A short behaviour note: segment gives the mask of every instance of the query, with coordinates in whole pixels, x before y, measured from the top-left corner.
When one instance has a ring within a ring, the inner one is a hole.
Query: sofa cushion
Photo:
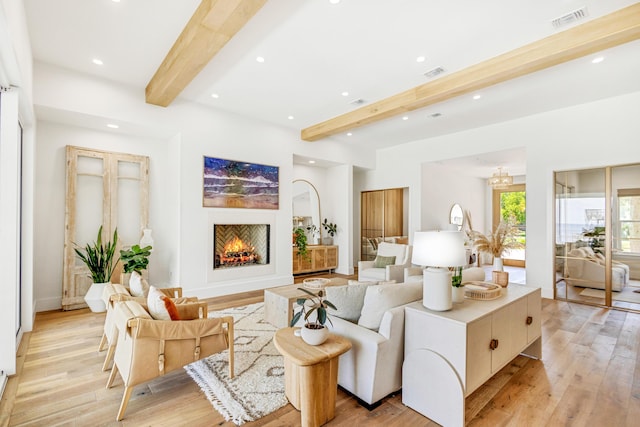
[[[396,261],[396,256],[385,256],[377,255],[374,261],[374,268],[383,268],[387,266],[388,265],[394,265]]]
[[[361,314],[357,325],[376,331],[378,330],[384,313],[389,309],[418,300],[422,299],[423,289],[422,281],[413,283],[393,284],[386,284],[367,287]]]
[[[334,316],[353,322],[357,322],[361,313],[364,301],[365,293],[368,287],[376,284],[376,282],[370,282],[368,283],[354,284],[338,286],[330,286],[325,288],[326,294],[326,299],[333,303],[337,308],[337,310],[327,309],[328,314]]]
[[[174,302],[162,292],[153,286],[150,286],[147,299],[147,307],[150,314],[155,320],[180,320],[178,312]]]
[[[379,283],[376,281],[362,281],[352,280],[348,280],[348,285],[358,285],[362,284],[367,285],[376,285]]]

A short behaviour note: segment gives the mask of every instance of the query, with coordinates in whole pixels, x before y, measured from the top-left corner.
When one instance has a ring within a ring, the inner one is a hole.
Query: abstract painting
[[[203,183],[203,207],[265,209],[279,209],[279,172],[278,167],[210,157],[204,156]]]

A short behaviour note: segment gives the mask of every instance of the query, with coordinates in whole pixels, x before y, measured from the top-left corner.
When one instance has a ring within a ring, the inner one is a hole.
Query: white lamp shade
[[[417,265],[435,267],[454,267],[466,265],[466,255],[464,245],[463,233],[460,231],[425,231],[423,232],[415,232],[414,236],[413,247],[412,263]]]

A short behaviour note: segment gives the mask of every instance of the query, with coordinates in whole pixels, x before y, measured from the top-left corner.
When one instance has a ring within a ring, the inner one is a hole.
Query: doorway
[[[504,189],[494,189],[492,207],[493,216],[492,221],[493,229],[495,229],[501,221],[511,220],[518,229],[519,233],[516,240],[524,245],[522,249],[515,249],[507,250],[503,256],[503,261],[504,265],[524,268],[526,265],[526,251],[525,247],[526,241],[526,188],[524,184],[511,185]]]

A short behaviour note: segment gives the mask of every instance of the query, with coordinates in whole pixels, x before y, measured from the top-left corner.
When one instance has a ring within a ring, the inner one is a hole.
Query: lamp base
[[[448,269],[440,268],[428,268],[423,271],[423,306],[428,309],[435,311],[447,311],[452,309],[452,287],[451,280],[452,274]]]

